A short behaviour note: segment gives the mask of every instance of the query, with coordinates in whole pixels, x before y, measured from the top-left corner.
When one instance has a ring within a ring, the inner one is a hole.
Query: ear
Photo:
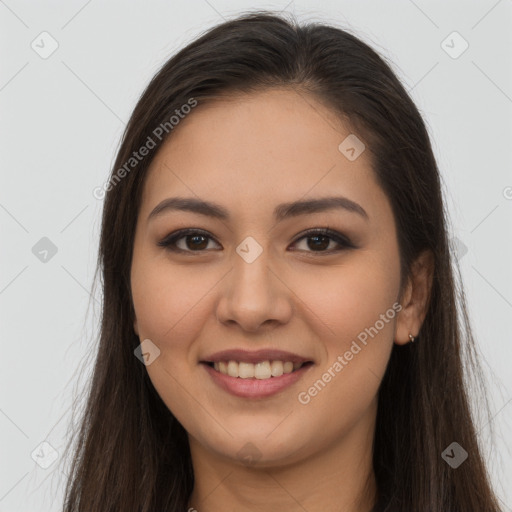
[[[399,345],[404,345],[410,341],[409,334],[416,337],[420,330],[427,312],[430,299],[435,263],[435,258],[431,250],[424,250],[414,262],[411,268],[411,273],[402,295],[400,302],[402,309],[398,314],[395,329],[395,343]]]

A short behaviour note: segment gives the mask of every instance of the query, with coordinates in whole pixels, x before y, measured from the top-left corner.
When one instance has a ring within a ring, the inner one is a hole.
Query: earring
[[[409,334],[410,341],[412,344],[415,340],[415,338],[416,337],[412,336],[412,334]]]

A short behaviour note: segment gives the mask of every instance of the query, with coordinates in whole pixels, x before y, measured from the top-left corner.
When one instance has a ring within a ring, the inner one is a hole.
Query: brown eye
[[[305,238],[308,241],[307,245],[310,249],[315,251],[318,250],[323,250],[328,248],[330,244],[333,240],[329,236],[323,235],[317,235],[313,236],[309,236]]]
[[[198,234],[200,235],[187,235],[181,238],[185,238],[185,244],[188,249],[195,250],[205,249],[209,243],[204,241],[208,239],[204,235]]]
[[[328,228],[316,228],[303,233],[301,237],[296,240],[293,245],[297,245],[301,240],[307,240],[305,248],[293,249],[304,252],[324,254],[328,254],[355,247],[348,238],[341,234]],[[196,253],[207,252],[209,242],[212,241],[220,246],[207,232],[197,229],[187,228],[172,233],[159,242],[158,245],[164,247],[170,251],[174,252],[189,253]]]
[[[355,248],[355,247],[348,238],[337,232],[326,228],[316,229],[310,230],[301,236],[294,244],[295,245],[302,240],[307,240],[306,244],[306,249],[297,249],[301,251],[308,252],[326,253],[330,254],[344,249]],[[332,242],[334,246],[329,247]]]
[[[158,243],[158,245],[166,248],[171,251],[178,252],[205,252],[208,246],[209,240],[213,240],[213,238],[205,232],[199,230],[189,229],[184,229],[170,234]],[[180,240],[184,240],[183,244]]]

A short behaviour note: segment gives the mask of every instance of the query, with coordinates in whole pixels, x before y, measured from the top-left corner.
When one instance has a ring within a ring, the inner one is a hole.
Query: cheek
[[[325,357],[320,367],[303,386],[301,403],[321,414],[334,410],[347,419],[359,417],[374,398],[388,362],[393,345],[394,328],[399,306],[395,301],[398,294],[399,268],[391,250],[388,257],[382,257],[383,252],[360,252],[350,263],[334,268],[328,274],[324,269],[317,272],[305,273],[297,293],[327,328],[322,329]]]
[[[189,394],[194,386],[194,376],[198,368],[197,360],[198,354],[195,348],[195,340],[199,339],[206,318],[212,306],[208,302],[207,292],[219,280],[203,275],[199,278],[197,270],[172,265],[167,261],[160,261],[153,259],[145,261],[134,256],[131,278],[132,294],[140,340],[149,339],[159,347],[160,355],[146,368],[150,379],[157,392],[169,409],[186,424],[190,407],[190,398]]]
[[[213,276],[203,275],[199,276],[197,269],[181,267],[155,258],[147,262],[134,258],[131,283],[134,306],[140,338],[150,338],[162,348],[171,349],[177,349],[190,340],[195,338],[194,334],[200,330],[204,313],[205,293],[213,287],[216,281]]]
[[[307,307],[304,311],[305,316],[309,308],[309,318],[315,318],[324,328],[326,346],[341,350],[361,333],[378,323],[377,328],[382,338],[391,338],[396,312],[392,307],[398,294],[399,274],[398,266],[392,255],[385,257],[360,251],[344,264],[335,266],[328,270],[324,267],[313,268],[301,274],[300,279],[295,279],[294,291]],[[384,324],[381,319],[381,314],[385,316]]]
[[[389,290],[385,281],[369,280],[369,273],[351,273],[350,277],[343,280],[344,286],[340,288],[327,290],[318,296],[323,322],[327,323],[335,335],[327,335],[322,339],[325,349],[325,356],[319,368],[302,383],[297,397],[299,412],[303,414],[304,424],[311,423],[311,418],[340,418],[337,422],[324,422],[321,427],[325,437],[337,437],[350,430],[359,421],[369,413],[375,405],[379,387],[387,366],[393,345],[393,336],[396,310],[392,308],[394,295]]]

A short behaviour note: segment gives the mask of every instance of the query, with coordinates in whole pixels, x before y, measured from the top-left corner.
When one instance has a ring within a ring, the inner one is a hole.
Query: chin
[[[309,450],[307,448],[310,443],[303,429],[296,436],[290,430],[290,424],[286,429],[283,425],[279,425],[279,421],[284,421],[282,416],[278,422],[274,422],[272,428],[268,428],[268,424],[258,425],[253,424],[242,429],[234,431],[228,425],[227,430],[234,435],[225,434],[221,439],[212,439],[210,434],[198,441],[208,450],[214,452],[219,456],[233,461],[237,461],[242,465],[254,467],[270,467],[281,466],[294,463],[303,458]],[[312,435],[313,439],[319,437]]]

